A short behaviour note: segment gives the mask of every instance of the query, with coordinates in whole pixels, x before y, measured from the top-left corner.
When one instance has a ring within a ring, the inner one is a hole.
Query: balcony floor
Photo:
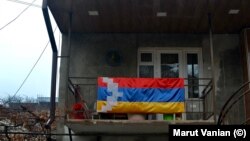
[[[135,135],[142,134],[155,134],[153,135],[160,134],[168,134],[169,130],[169,125],[173,124],[190,125],[210,125],[215,124],[214,121],[208,120],[210,121],[200,120],[178,120],[174,121],[152,120],[143,120],[139,121],[129,120],[101,120],[91,119],[79,120],[73,119],[69,119],[66,121],[66,125],[75,133],[82,134],[96,134],[103,135],[101,134],[108,135],[116,135],[114,134],[121,135],[130,135],[137,134]]]

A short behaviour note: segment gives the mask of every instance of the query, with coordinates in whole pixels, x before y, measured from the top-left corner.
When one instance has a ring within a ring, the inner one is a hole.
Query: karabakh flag
[[[97,112],[122,113],[180,113],[184,112],[185,107],[184,106],[184,78],[118,78],[98,77],[98,89],[97,108]]]

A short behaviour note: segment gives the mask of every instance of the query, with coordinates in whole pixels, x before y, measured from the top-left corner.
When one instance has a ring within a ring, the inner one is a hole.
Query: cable
[[[35,1],[31,1],[33,2],[29,5],[20,13],[12,20],[10,21],[2,27],[0,29],[1,30],[8,26],[9,25],[22,15],[36,0],[33,0]]]
[[[85,132],[81,133],[75,133],[70,135],[75,136],[95,136],[99,135],[104,136],[102,135],[111,136],[119,136],[124,135],[122,136],[126,135],[124,136],[132,135],[143,136],[160,135],[165,135],[169,133],[146,133],[148,134],[139,133],[133,134],[135,133],[113,133],[97,132],[93,132],[85,133],[87,132],[83,133]],[[56,136],[68,136],[71,134],[67,133],[50,133],[34,132],[22,132],[18,131],[20,132],[12,131],[0,131],[0,135],[3,134],[15,134],[30,135],[35,136],[44,135],[49,136],[47,135]]]
[[[10,100],[4,103],[4,105],[7,104],[7,103],[12,101],[12,100],[16,95],[25,83],[27,79],[28,79],[30,75],[33,71],[39,61],[44,53],[50,42],[51,41],[48,41],[45,47],[41,53],[37,60],[31,69],[26,77],[17,90],[14,94],[10,99]],[[53,32],[55,32],[57,28],[58,27],[56,27]]]
[[[29,5],[39,8],[41,8],[41,6],[39,5],[33,4],[31,3],[18,0],[6,0],[8,1],[20,4]]]

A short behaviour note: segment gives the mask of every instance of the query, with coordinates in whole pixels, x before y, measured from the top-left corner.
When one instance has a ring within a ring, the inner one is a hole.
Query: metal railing
[[[185,97],[186,110],[184,114],[186,115],[185,118],[187,120],[207,120],[211,118],[214,114],[213,107],[213,99],[212,88],[213,90],[212,82],[210,78],[185,78],[185,83],[186,99]],[[193,92],[189,90],[191,88],[192,91],[192,87],[196,87],[198,91],[198,95],[195,97],[194,98],[189,96],[190,95],[195,95],[192,93],[196,93],[193,91]],[[188,83],[194,81],[197,83]]]
[[[244,97],[249,94],[250,94],[250,81],[249,81],[245,83],[234,92],[228,99],[223,106],[220,112],[217,123],[218,125],[225,124],[247,124],[249,121],[249,119],[245,119],[243,115],[244,115],[244,109],[245,111],[244,104]]]
[[[182,114],[176,114],[175,116],[177,121],[178,119],[185,120],[208,120],[214,115],[213,106],[213,97],[212,90],[213,88],[211,78],[185,78],[185,90],[187,94],[186,93],[185,103],[186,111]],[[75,95],[76,91],[76,87],[80,87],[80,95],[91,111],[95,111],[96,106],[97,92],[97,78],[95,77],[69,77],[68,81],[68,88],[70,93],[68,94],[67,103],[68,103],[67,107],[69,107],[76,102],[79,97]],[[192,88],[194,88],[195,86],[197,91],[198,90],[196,97],[189,98],[188,94],[189,95],[193,95],[191,91],[189,89],[195,90]],[[194,83],[190,84],[191,80],[196,83]]]

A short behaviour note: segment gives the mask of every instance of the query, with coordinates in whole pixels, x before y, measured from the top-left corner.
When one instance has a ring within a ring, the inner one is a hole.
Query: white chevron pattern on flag
[[[113,79],[107,77],[103,77],[103,82],[106,83],[107,83],[107,91],[110,92],[111,92],[111,96],[107,96],[107,105],[102,107],[102,111],[105,112],[112,110],[112,106],[118,105],[117,104],[118,97],[122,97],[123,95],[123,93],[119,92],[118,89],[118,83],[114,83],[113,80]]]

